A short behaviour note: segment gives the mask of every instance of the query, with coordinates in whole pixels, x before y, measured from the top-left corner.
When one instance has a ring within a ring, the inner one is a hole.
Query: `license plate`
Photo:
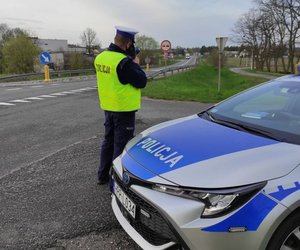
[[[118,185],[115,181],[114,183],[114,193],[117,198],[129,214],[134,218],[135,218],[136,212],[136,206],[134,202],[130,199]]]

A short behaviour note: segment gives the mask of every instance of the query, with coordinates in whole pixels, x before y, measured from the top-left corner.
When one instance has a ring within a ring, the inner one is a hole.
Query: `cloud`
[[[238,0],[213,0],[209,1],[205,0],[187,0],[183,1],[165,0],[120,0],[116,1],[112,0],[63,0],[53,0],[44,4],[39,0],[28,0],[24,1],[16,0],[10,0],[2,4],[0,10],[1,21],[13,27],[18,27],[30,30],[43,38],[49,38],[66,39],[71,43],[80,43],[80,36],[87,27],[91,28],[96,31],[98,38],[104,47],[108,45],[113,39],[115,32],[114,26],[119,25],[131,27],[138,29],[141,34],[152,37],[159,42],[165,39],[170,39],[175,46],[190,47],[215,44],[215,36],[222,34],[224,35],[229,34],[235,23],[239,17],[250,9],[252,0],[246,0],[242,1]]]

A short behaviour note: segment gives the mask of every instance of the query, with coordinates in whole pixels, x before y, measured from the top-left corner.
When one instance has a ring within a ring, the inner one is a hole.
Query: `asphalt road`
[[[275,76],[271,74],[257,73],[256,73],[245,71],[250,68],[246,67],[244,68],[230,68],[231,71],[237,74],[244,75],[252,76],[255,77],[262,78],[270,80],[274,79],[280,76]]]
[[[138,249],[134,242],[129,238],[115,219],[110,206],[110,193],[107,186],[97,186],[96,181],[96,174],[99,158],[99,149],[103,134],[103,114],[99,107],[95,80],[73,80],[69,82],[56,81],[51,83],[13,84],[0,84],[0,160],[0,249]],[[196,113],[208,105],[192,102],[178,102],[142,99],[142,108],[137,114],[137,124],[136,133],[160,122]]]

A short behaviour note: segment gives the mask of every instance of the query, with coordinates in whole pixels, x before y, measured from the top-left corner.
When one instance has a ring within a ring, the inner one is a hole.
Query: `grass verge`
[[[201,64],[201,65],[191,70],[168,77],[162,79],[150,81],[145,89],[143,89],[142,94],[145,97],[170,100],[190,101],[194,101],[206,103],[216,103],[241,91],[266,81],[267,80],[255,77],[238,75],[232,72],[227,68],[223,68],[221,74],[221,88],[219,93],[218,90],[218,69],[215,68],[206,64]]]

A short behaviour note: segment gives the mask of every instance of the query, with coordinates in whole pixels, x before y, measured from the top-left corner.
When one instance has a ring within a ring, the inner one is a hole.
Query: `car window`
[[[295,138],[291,140],[287,139],[289,141],[298,143],[298,139],[300,136],[300,83],[295,81],[280,81],[276,80],[241,93],[221,103],[210,110],[214,117],[241,124],[245,124],[277,134],[285,138]]]
[[[238,113],[242,116],[245,116],[250,113],[254,113],[258,112],[259,114],[263,109],[265,112],[269,111],[271,112],[275,110],[282,110],[286,107],[289,100],[287,96],[279,96],[273,93],[273,91],[269,91],[267,92],[262,94],[258,96],[240,103],[239,105],[233,108],[233,111]]]

